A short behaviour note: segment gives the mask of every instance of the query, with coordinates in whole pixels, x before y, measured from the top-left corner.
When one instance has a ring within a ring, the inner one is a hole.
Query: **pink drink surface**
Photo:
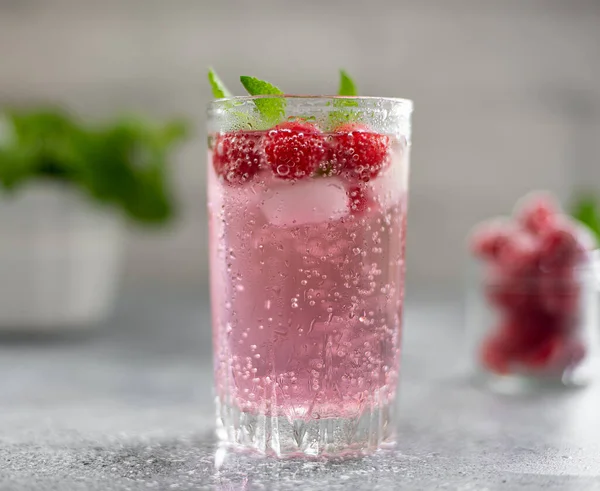
[[[405,144],[392,138],[389,167],[364,185],[368,204],[359,211],[352,209],[348,199],[352,185],[338,176],[321,176],[294,181],[279,179],[270,173],[262,173],[243,185],[235,186],[218,179],[209,156],[209,208],[212,300],[216,381],[217,393],[222,402],[247,412],[301,418],[350,417],[359,414],[364,408],[387,404],[393,398],[397,382],[404,287],[404,255],[408,167]]]

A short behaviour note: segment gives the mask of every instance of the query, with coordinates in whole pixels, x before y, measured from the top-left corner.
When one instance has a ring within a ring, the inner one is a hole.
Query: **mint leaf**
[[[236,124],[233,126],[236,128],[242,126],[251,128],[260,126],[258,122],[248,114],[241,111],[237,111],[234,109],[235,105],[235,101],[227,101],[223,103],[222,107],[227,109],[233,117]],[[233,97],[233,95],[227,88],[220,78],[213,69],[209,66],[208,79],[211,86],[212,92],[215,99],[220,99]]]
[[[263,119],[270,124],[277,124],[283,117],[285,113],[286,100],[281,97],[274,97],[272,98],[263,98],[255,99],[254,102]],[[265,81],[249,76],[241,76],[240,80],[242,84],[246,89],[250,95],[283,95],[283,92],[277,87]]]
[[[358,91],[355,83],[353,80],[345,70],[341,69],[340,72],[340,84],[338,92],[338,95],[343,96],[358,96]]]
[[[208,76],[209,82],[212,88],[213,96],[217,99],[232,97],[231,93],[224,84],[213,69],[209,67]]]
[[[358,106],[357,100],[341,98],[339,99],[334,99],[333,103],[334,107],[341,109],[333,111],[329,114],[329,126],[331,130],[342,124],[356,120],[356,111],[349,108]],[[340,83],[338,93],[341,96],[357,96],[358,94],[357,88],[355,83],[348,73],[342,69],[340,72]]]

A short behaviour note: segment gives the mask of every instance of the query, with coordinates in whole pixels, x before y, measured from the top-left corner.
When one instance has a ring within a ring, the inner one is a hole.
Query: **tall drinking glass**
[[[218,438],[226,444],[275,456],[363,454],[394,441],[393,412],[398,376],[404,288],[406,220],[412,102],[401,99],[354,97],[255,96],[216,100],[208,107],[208,193],[212,311]],[[285,113],[274,123],[261,120],[261,109],[269,98],[285,102]]]

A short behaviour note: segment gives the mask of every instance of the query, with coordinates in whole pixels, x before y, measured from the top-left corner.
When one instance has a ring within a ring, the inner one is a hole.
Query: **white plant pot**
[[[118,284],[123,249],[124,227],[119,214],[95,204],[75,189],[67,185],[46,181],[35,183],[14,193],[0,192],[0,329],[5,331],[75,329],[87,328],[104,320],[113,310]]]

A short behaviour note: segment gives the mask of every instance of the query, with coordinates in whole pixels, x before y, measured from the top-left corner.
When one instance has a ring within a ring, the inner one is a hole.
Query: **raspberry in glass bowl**
[[[532,193],[519,202],[511,217],[482,223],[475,228],[469,239],[470,252],[476,258],[479,271],[477,284],[472,285],[468,307],[469,329],[474,341],[475,359],[479,374],[503,388],[536,385],[569,385],[585,383],[589,378],[591,361],[596,350],[597,306],[594,258],[595,240],[586,228],[564,213],[552,196],[546,193]]]

